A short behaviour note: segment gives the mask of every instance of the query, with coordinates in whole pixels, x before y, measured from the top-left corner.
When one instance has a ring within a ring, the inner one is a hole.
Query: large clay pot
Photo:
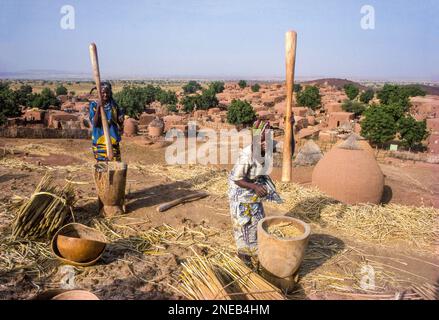
[[[59,259],[65,263],[80,266],[88,266],[97,262],[102,255],[106,246],[107,240],[103,234],[97,230],[78,223],[71,223],[59,229],[52,239],[51,247],[52,251]]]
[[[95,182],[97,188],[98,194],[99,209],[101,214],[110,217],[124,213],[125,193],[127,170],[127,164],[122,162],[100,162],[94,165],[95,170],[94,174]]]
[[[67,291],[57,295],[50,299],[53,300],[100,300],[97,296],[90,292],[83,290],[70,290],[72,291]]]
[[[136,120],[131,118],[127,118],[124,122],[124,129],[123,127],[124,135],[131,137],[137,135],[138,127]]]
[[[149,136],[154,137],[159,137],[163,134],[164,128],[164,122],[158,118],[157,118],[152,121],[151,122],[148,127],[148,132]]]
[[[293,276],[299,268],[303,260],[310,233],[310,226],[304,222],[300,220],[285,216],[273,216],[271,217],[267,217],[259,221],[257,230],[258,242],[258,259],[262,267],[272,275],[282,279]],[[267,232],[269,226],[287,222],[292,223],[304,233],[298,237],[290,238],[279,238]]]
[[[353,205],[363,203],[379,204],[381,202],[384,186],[384,176],[375,158],[370,152],[360,147],[349,149],[342,148],[343,145],[333,147],[317,164],[312,175],[312,184],[329,196],[344,203]]]

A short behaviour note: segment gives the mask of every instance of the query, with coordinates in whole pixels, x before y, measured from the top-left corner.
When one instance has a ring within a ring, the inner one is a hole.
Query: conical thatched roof
[[[294,162],[295,166],[302,166],[313,165],[317,163],[323,156],[319,146],[312,140],[308,140],[300,149],[298,153]]]

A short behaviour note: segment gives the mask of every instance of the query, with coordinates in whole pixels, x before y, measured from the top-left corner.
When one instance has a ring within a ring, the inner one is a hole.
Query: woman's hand
[[[254,184],[253,188],[252,188],[256,193],[259,197],[263,197],[267,195],[267,191],[265,187],[261,185],[258,184]]]

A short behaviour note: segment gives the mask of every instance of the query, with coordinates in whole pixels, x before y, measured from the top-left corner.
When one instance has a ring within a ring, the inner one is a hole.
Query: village
[[[14,209],[33,193],[43,174],[51,173],[55,182],[61,185],[67,181],[73,186],[76,202],[72,205],[74,221],[91,226],[104,234],[109,243],[99,263],[94,266],[62,266],[42,242],[31,242],[26,250],[23,243],[4,239],[0,262],[5,273],[1,281],[1,299],[41,298],[47,292],[79,288],[92,291],[101,299],[200,299],[185,287],[181,272],[187,274],[193,251],[208,257],[218,252],[234,252],[230,233],[219,230],[230,230],[226,180],[230,165],[207,164],[168,165],[165,158],[166,149],[172,143],[164,137],[175,128],[187,135],[190,123],[196,123],[197,133],[207,129],[241,131],[244,127],[236,118],[256,117],[270,121],[276,142],[284,140],[286,89],[284,83],[228,82],[204,82],[189,81],[170,88],[149,86],[157,92],[166,92],[167,103],[160,103],[160,97],[143,99],[140,106],[130,102],[121,92],[147,90],[148,85],[133,84],[114,93],[127,112],[123,125],[122,150],[123,160],[128,163],[126,214],[104,218],[99,216],[90,166],[95,161],[91,157],[89,103],[99,98],[89,93],[57,95],[58,106],[48,106],[45,110],[22,106],[20,116],[8,118],[0,129],[2,154],[1,160],[2,222],[1,230],[7,235],[14,220]],[[290,215],[311,224],[313,232],[293,289],[281,294],[264,295],[264,299],[425,299],[434,298],[438,264],[434,249],[437,244],[438,178],[436,174],[438,164],[439,96],[425,93],[416,86],[409,89],[421,95],[409,97],[410,108],[405,112],[418,123],[425,123],[425,133],[412,140],[400,133],[382,140],[361,127],[369,110],[384,104],[383,88],[364,98],[368,88],[347,80],[323,79],[295,85],[293,114],[295,146],[292,174],[293,184],[281,182],[281,150],[275,152],[272,176],[282,197],[288,200],[282,206],[267,203],[267,216]],[[208,191],[208,198],[186,203],[161,213],[154,210],[158,205],[197,191]],[[355,153],[337,146],[360,143],[362,153],[350,158]],[[333,174],[336,186],[325,184],[325,174]],[[364,284],[364,275],[374,274],[373,285]],[[328,162],[329,154],[342,158],[340,163]],[[363,110],[352,109],[352,104],[364,106]],[[347,155],[336,155],[334,150],[343,150]],[[244,112],[237,117],[233,107]],[[355,96],[351,95],[352,86],[358,89]],[[393,90],[401,90],[402,86],[389,86]],[[353,195],[347,189],[361,189]],[[366,157],[370,164],[362,164]],[[210,96],[204,101],[198,97]]]

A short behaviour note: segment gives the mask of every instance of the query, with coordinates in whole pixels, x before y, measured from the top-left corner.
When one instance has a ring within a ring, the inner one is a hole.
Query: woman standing
[[[102,102],[104,111],[106,115],[108,123],[110,137],[113,150],[113,160],[117,161],[121,161],[120,147],[119,144],[121,140],[121,135],[123,131],[124,112],[115,102],[112,96],[112,88],[110,82],[104,82],[101,84]],[[89,106],[89,114],[92,127],[92,137],[93,151],[96,161],[109,161],[107,154],[107,148],[101,118],[101,113],[100,109],[102,107],[99,103],[92,101]],[[93,88],[91,92],[97,88]]]
[[[270,127],[269,121],[257,120],[252,128],[252,135],[254,143],[244,148],[241,153],[229,176],[229,189],[230,211],[232,220],[234,235],[238,251],[238,255],[246,264],[251,264],[251,256],[255,254],[257,249],[257,225],[260,220],[265,217],[264,209],[262,203],[263,198],[270,201],[276,195],[274,190],[267,190],[267,186],[263,181],[270,179],[267,175],[266,168],[264,162],[266,148],[265,133]],[[260,143],[261,157],[257,157],[255,153],[255,143]]]

